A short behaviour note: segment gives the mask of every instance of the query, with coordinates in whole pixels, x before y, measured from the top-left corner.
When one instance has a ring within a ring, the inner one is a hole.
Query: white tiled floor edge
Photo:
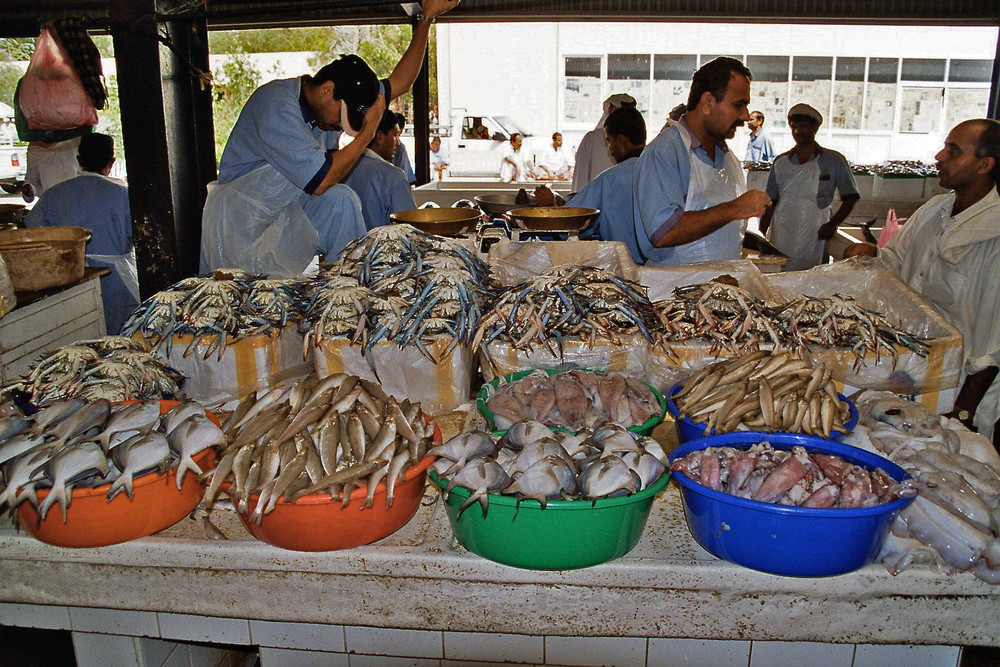
[[[960,646],[853,645],[648,638],[545,637],[491,633],[429,631],[315,624],[282,623],[148,612],[22,604],[0,603],[0,624],[10,626],[72,630],[80,667],[109,664],[108,657],[133,655],[132,662],[113,663],[141,667],[207,667],[210,651],[183,651],[185,658],[180,662],[173,647],[193,642],[261,646],[261,667],[310,667],[314,664],[349,667],[408,665],[447,667],[485,663],[564,666],[602,664],[648,667],[707,664],[749,667],[810,662],[828,667],[873,667],[888,664],[906,664],[910,667],[957,667],[961,656]]]

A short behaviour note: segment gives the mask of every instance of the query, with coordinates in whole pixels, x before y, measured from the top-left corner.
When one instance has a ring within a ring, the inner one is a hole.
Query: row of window
[[[842,81],[867,81],[875,83],[894,83],[898,81],[968,83],[989,83],[991,79],[992,60],[983,59],[947,59],[804,56],[731,56],[744,62],[752,72],[755,80],[772,82],[833,80]],[[689,80],[698,67],[714,59],[716,55],[700,55],[688,54],[607,54],[607,80]],[[565,57],[565,77],[601,77],[601,56]]]

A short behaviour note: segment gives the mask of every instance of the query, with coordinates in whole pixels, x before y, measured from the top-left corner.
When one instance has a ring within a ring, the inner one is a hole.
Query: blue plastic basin
[[[719,558],[767,573],[801,577],[817,577],[844,574],[858,569],[873,561],[879,554],[895,516],[912,501],[912,497],[903,498],[878,506],[848,509],[823,509],[791,507],[741,498],[710,489],[675,471],[671,476],[680,485],[687,524],[696,541],[705,549]],[[884,458],[852,446],[813,436],[783,433],[740,432],[700,438],[674,449],[668,457],[671,462],[704,448],[726,446],[744,449],[766,440],[776,449],[790,449],[798,444],[811,452],[832,454],[869,469],[880,468],[897,482],[909,477],[905,470]]]
[[[674,418],[677,425],[679,440],[682,444],[705,436],[707,424],[694,421],[687,417],[678,417],[679,411],[673,398],[684,386],[679,383],[672,386],[665,395],[666,403],[666,409]],[[858,420],[857,408],[852,401],[842,394],[838,393],[837,396],[849,406],[850,418],[844,425],[848,432],[852,431]],[[844,437],[845,433],[839,430],[832,430],[830,439],[839,440]],[[712,429],[707,435],[716,435],[716,430]]]

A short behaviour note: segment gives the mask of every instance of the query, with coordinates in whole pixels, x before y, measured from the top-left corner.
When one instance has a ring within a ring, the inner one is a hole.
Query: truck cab
[[[27,146],[15,144],[16,134],[13,130],[13,122],[11,117],[9,124],[5,118],[0,126],[0,188],[8,194],[17,192],[23,184],[27,169],[27,161],[26,156]]]
[[[480,113],[470,113],[463,109],[452,111],[449,137],[442,136],[442,143],[446,148],[448,159],[448,174],[454,177],[490,177],[499,178],[501,159],[501,149],[513,133],[520,133],[524,139],[524,149],[530,156],[534,151],[533,136],[509,116]]]

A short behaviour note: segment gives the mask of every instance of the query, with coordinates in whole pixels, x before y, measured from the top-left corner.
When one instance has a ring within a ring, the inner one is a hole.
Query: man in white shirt
[[[947,136],[944,147],[936,156],[940,185],[953,191],[932,198],[919,208],[881,250],[869,243],[851,244],[843,256],[876,256],[912,288],[931,301],[964,336],[965,360],[962,384],[951,415],[987,436],[997,445],[1000,437],[996,424],[1000,411],[1000,261],[1000,197],[996,188],[1000,180],[1000,122],[986,118],[960,122]]]

